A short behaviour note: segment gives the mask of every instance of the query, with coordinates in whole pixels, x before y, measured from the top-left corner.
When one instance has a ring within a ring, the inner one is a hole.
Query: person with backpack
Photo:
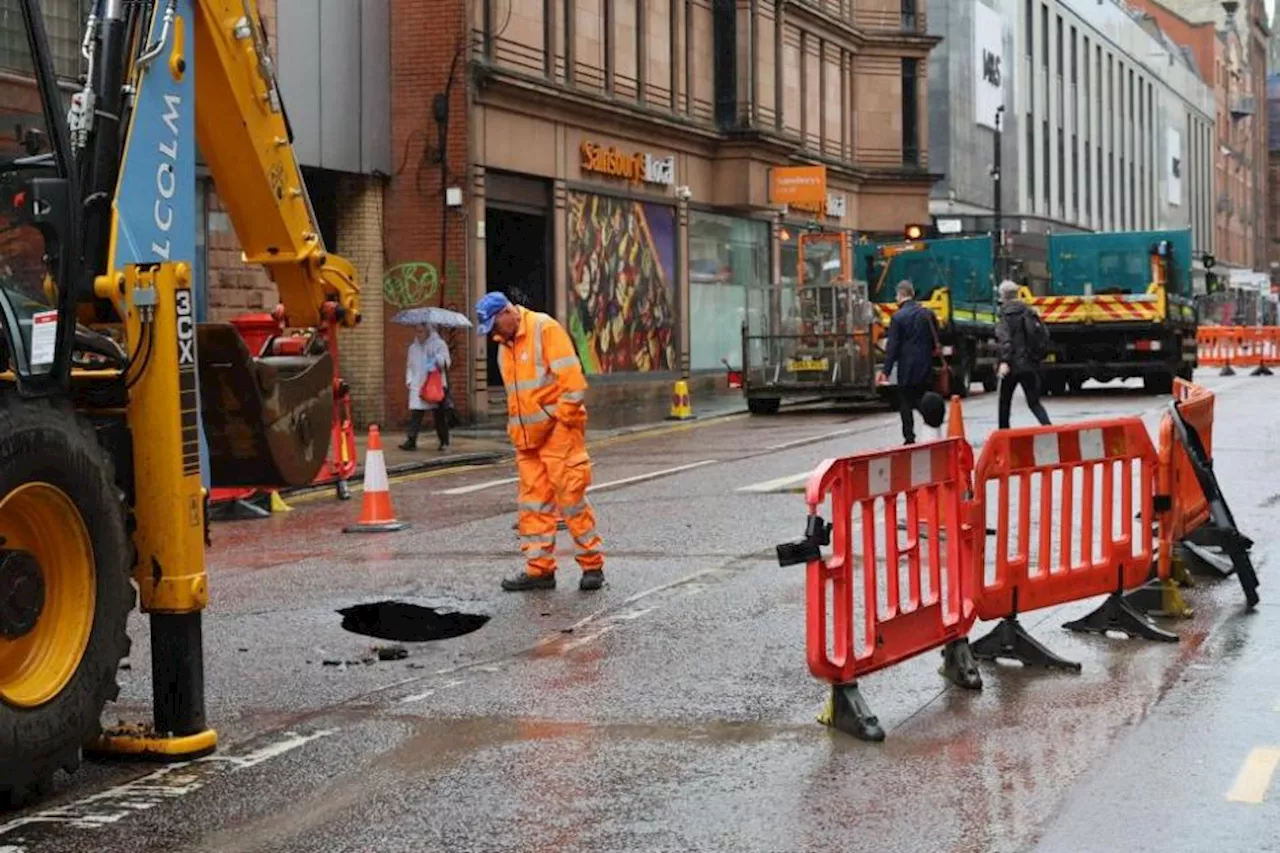
[[[1019,288],[1016,283],[1006,280],[999,285],[998,294],[1000,302],[999,317],[996,327],[996,336],[1000,360],[998,371],[999,378],[998,429],[1009,429],[1013,393],[1017,386],[1022,386],[1029,409],[1041,425],[1049,425],[1051,420],[1040,401],[1040,365],[1049,350],[1049,334],[1038,314],[1018,297]]]

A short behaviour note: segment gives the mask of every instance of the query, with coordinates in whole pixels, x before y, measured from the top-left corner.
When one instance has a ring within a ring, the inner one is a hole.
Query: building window
[[[918,30],[918,24],[916,8],[916,0],[902,0],[901,5],[902,30],[912,32]]]
[[[1049,65],[1050,39],[1049,28],[1049,11],[1047,5],[1041,5],[1041,37],[1042,49],[1041,66],[1047,69]]]
[[[1035,29],[1034,0],[1025,0],[1025,49],[1027,58],[1031,61],[1034,57]]]
[[[1076,84],[1078,80],[1077,57],[1077,28],[1073,25],[1070,30],[1070,67],[1071,71],[1070,78],[1072,85]]]
[[[1051,211],[1052,180],[1051,159],[1051,137],[1048,120],[1043,120],[1042,125],[1043,183],[1043,208],[1047,214]]]
[[[904,165],[919,166],[920,160],[918,125],[919,104],[917,75],[918,59],[903,59],[901,68],[902,76],[902,156]]]
[[[1084,220],[1091,222],[1093,215],[1092,178],[1092,158],[1086,145],[1084,160]]]
[[[1118,159],[1119,170],[1112,183],[1119,185],[1119,206],[1117,219],[1117,227],[1123,230],[1128,222],[1129,202],[1125,192],[1127,171],[1126,166],[1126,159],[1122,154]]]
[[[1104,180],[1107,185],[1107,214],[1108,230],[1115,230],[1116,218],[1116,206],[1115,191],[1116,183],[1114,166],[1115,162],[1114,152],[1108,152],[1107,157],[1107,173]]]
[[[1062,15],[1056,15],[1056,47],[1057,53],[1055,67],[1056,74],[1060,77],[1063,75],[1064,61],[1064,27]]]
[[[689,218],[690,356],[690,367],[694,370],[722,369],[722,360],[735,367],[742,366],[742,323],[746,316],[749,289],[758,291],[770,287],[769,226],[765,222],[692,211]]]
[[[1079,190],[1081,177],[1079,167],[1078,144],[1078,136],[1073,133],[1071,158],[1072,166],[1072,192],[1071,213],[1073,218],[1078,220],[1081,216],[1080,209],[1080,195]]]
[[[1066,159],[1065,154],[1064,131],[1060,126],[1057,133],[1058,175],[1057,181],[1058,193],[1058,211],[1060,216],[1065,216],[1066,199],[1065,168]]]
[[[1037,198],[1034,163],[1034,157],[1035,147],[1034,142],[1033,119],[1028,113],[1026,125],[1026,139],[1027,165],[1026,171],[1027,179],[1027,196],[1029,205],[1034,209]]]

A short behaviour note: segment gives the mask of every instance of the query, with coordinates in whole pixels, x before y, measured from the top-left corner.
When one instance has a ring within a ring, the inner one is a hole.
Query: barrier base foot
[[[346,501],[351,499],[351,492],[349,482],[343,479],[336,480],[335,490],[337,499],[341,501]]]
[[[1261,364],[1250,373],[1251,376],[1269,376],[1273,375],[1272,371],[1264,364]]]
[[[1120,632],[1132,637],[1164,642],[1175,642],[1179,639],[1177,635],[1159,628],[1147,617],[1130,606],[1120,593],[1112,593],[1097,609],[1080,619],[1066,623],[1062,626],[1069,630],[1081,632],[1104,634],[1109,631]]]
[[[819,722],[864,741],[881,742],[885,739],[885,732],[861,695],[856,682],[833,685],[831,695],[822,715],[818,718]]]
[[[1027,667],[1035,667],[1047,669],[1058,669],[1079,672],[1083,668],[1080,663],[1067,660],[1057,655],[1029,634],[1014,616],[1001,621],[994,630],[984,637],[971,644],[972,653],[975,658],[986,661],[1015,660]]]
[[[1210,550],[1205,546],[1189,541],[1184,540],[1182,544],[1186,559],[1186,564],[1190,572],[1215,578],[1224,579],[1228,578],[1234,573],[1234,567],[1226,556]]]
[[[939,671],[942,676],[957,687],[973,690],[981,690],[983,686],[981,675],[967,639],[959,639],[947,644],[942,651],[943,664]]]
[[[1232,367],[1228,364],[1221,369],[1219,376],[1224,377],[1237,375]]]
[[[212,505],[209,511],[210,521],[238,521],[264,519],[271,516],[270,510],[244,499],[238,499],[233,501]]]
[[[1151,616],[1164,616],[1182,618],[1188,618],[1193,615],[1193,611],[1187,604],[1174,580],[1153,579],[1146,584],[1124,595],[1125,601],[1138,612]]]

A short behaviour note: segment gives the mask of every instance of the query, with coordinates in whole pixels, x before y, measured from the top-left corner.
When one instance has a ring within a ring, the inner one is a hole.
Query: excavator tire
[[[0,395],[0,595],[0,807],[16,808],[50,791],[56,770],[74,771],[80,763],[82,745],[100,733],[104,705],[118,696],[117,671],[130,646],[125,627],[137,595],[130,579],[134,551],[126,526],[124,499],[114,479],[112,461],[96,439],[91,426],[62,403]]]

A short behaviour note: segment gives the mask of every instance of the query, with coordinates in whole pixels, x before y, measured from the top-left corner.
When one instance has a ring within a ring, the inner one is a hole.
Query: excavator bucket
[[[199,373],[202,411],[209,449],[211,482],[214,487],[280,487],[309,485],[325,463],[329,446],[333,404],[334,362],[328,351],[316,355],[254,357],[236,328],[230,324],[208,323],[198,326]]]

